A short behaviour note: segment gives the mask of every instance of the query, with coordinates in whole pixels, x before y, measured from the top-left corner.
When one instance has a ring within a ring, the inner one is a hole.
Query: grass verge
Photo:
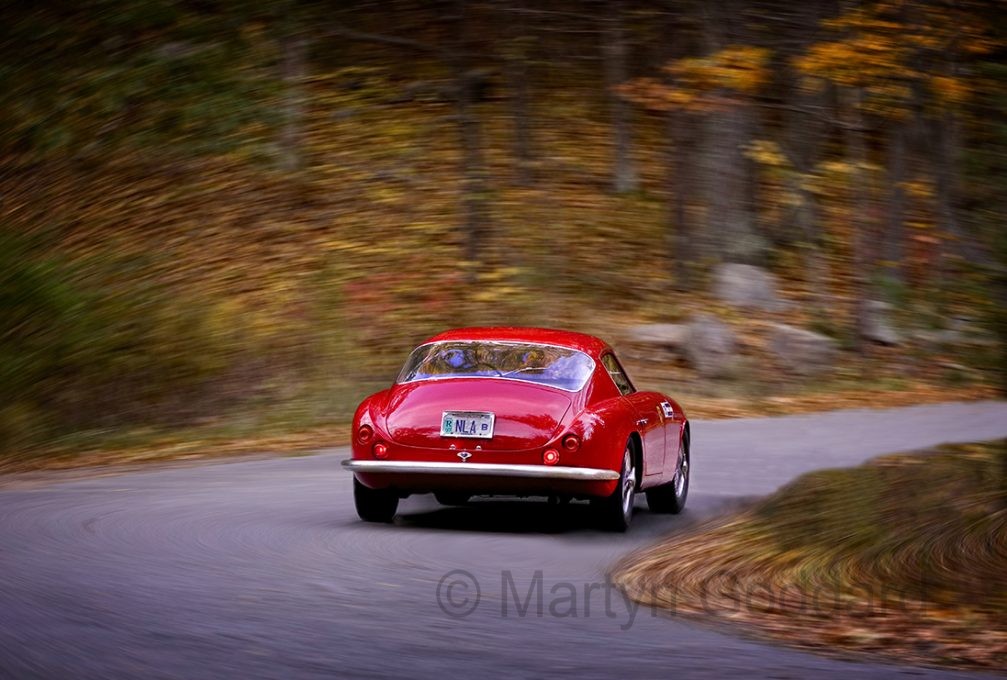
[[[818,651],[874,653],[908,662],[1000,670],[1007,669],[1007,439],[998,442],[940,447],[932,451],[881,457],[857,468],[820,471],[806,475],[748,509],[701,526],[628,558],[616,568],[615,580],[634,600],[678,614],[740,624],[750,633]]]

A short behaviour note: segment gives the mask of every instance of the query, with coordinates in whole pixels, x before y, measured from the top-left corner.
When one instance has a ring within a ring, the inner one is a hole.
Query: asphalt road
[[[556,510],[536,501],[481,501],[468,508],[440,508],[427,496],[405,500],[394,526],[364,525],[354,517],[349,477],[337,463],[347,452],[339,449],[299,458],[266,458],[173,466],[94,476],[52,475],[0,479],[0,678],[321,678],[325,677],[520,678],[569,674],[579,677],[754,678],[956,676],[949,672],[833,659],[760,643],[628,605],[605,581],[606,570],[625,553],[753,495],[767,493],[806,470],[855,464],[878,454],[934,445],[1007,436],[1007,403],[973,403],[768,419],[693,423],[693,484],[686,513],[676,517],[650,515],[640,498],[633,528],[625,537],[595,531],[584,506]]]

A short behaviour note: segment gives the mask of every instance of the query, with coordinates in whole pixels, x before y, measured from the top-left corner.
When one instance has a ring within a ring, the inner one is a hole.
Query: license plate
[[[444,411],[442,416],[440,436],[448,437],[483,438],[487,439],[492,438],[494,428],[495,416],[492,412]]]

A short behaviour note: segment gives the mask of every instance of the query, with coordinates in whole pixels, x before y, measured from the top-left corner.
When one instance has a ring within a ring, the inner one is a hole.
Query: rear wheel
[[[619,483],[612,495],[607,498],[599,499],[595,504],[600,514],[601,522],[605,528],[618,532],[625,532],[629,527],[632,517],[634,505],[636,486],[636,470],[634,453],[631,443],[627,442],[621,467]]]
[[[355,477],[353,482],[355,506],[360,519],[369,522],[379,522],[386,523],[391,522],[397,510],[399,500],[398,496],[394,491],[386,489],[372,489],[362,484]]]
[[[688,493],[689,485],[690,459],[687,435],[682,437],[680,445],[678,466],[671,482],[659,486],[646,491],[648,506],[652,512],[678,514],[684,509]]]

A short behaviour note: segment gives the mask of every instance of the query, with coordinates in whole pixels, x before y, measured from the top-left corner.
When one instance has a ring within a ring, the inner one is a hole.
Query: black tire
[[[372,489],[361,484],[355,477],[353,483],[355,507],[361,520],[368,522],[390,523],[396,514],[399,500],[398,496],[393,490],[379,489]]]
[[[434,495],[438,503],[449,506],[462,506],[467,505],[471,497],[468,493],[456,491],[444,491],[440,492],[435,492]]]
[[[597,499],[594,503],[598,512],[601,525],[608,530],[616,532],[625,532],[628,528],[632,519],[636,487],[636,460],[631,442],[627,442],[624,452],[619,481],[617,488],[608,498]]]
[[[646,491],[647,502],[650,510],[655,513],[678,514],[684,509],[688,495],[690,470],[691,466],[689,450],[688,435],[682,437],[679,453],[679,463],[672,482],[655,487]]]

